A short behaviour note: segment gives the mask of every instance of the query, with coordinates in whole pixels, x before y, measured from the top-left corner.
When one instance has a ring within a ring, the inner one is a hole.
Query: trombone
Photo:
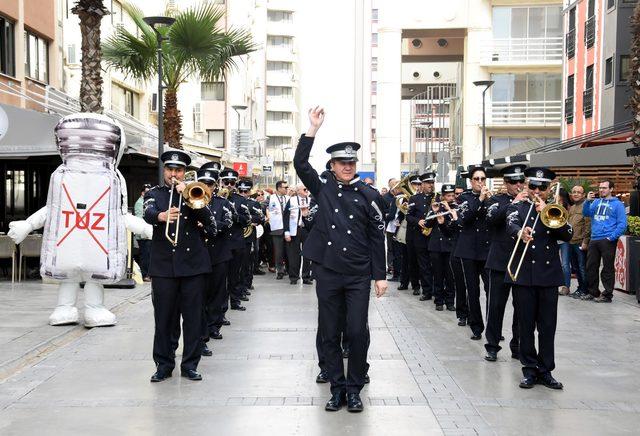
[[[197,171],[190,171],[185,173],[184,180],[186,186],[182,193],[182,197],[184,198],[184,202],[180,201],[179,209],[180,213],[176,222],[175,230],[172,237],[169,233],[170,220],[167,220],[165,227],[165,237],[174,247],[178,245],[181,212],[183,203],[193,209],[202,209],[208,204],[211,199],[211,190],[206,184],[197,181]],[[175,187],[179,182],[176,178],[172,178],[171,190],[169,200],[169,211],[173,204],[173,198]]]
[[[542,220],[542,224],[551,229],[556,229],[562,227],[567,223],[568,217],[568,213],[565,207],[558,203],[560,187],[560,183],[557,183],[556,192],[553,198],[553,202],[546,205],[541,212],[537,215],[531,228],[533,231],[539,220]],[[518,236],[507,266],[507,271],[512,280],[516,281],[528,249],[531,239],[525,243],[524,247],[515,272],[512,272],[512,265],[519,245],[522,240],[522,232],[527,225],[532,212],[536,206],[536,202],[532,202],[524,221],[523,228]]]

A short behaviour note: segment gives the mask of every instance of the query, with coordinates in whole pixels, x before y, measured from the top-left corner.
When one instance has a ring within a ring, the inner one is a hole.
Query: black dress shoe
[[[290,279],[290,284],[292,285],[296,285],[298,281],[297,279]]]
[[[349,358],[350,350],[348,349],[344,349],[342,352],[342,356],[344,359],[348,359]]]
[[[245,311],[246,309],[246,307],[239,305],[231,305],[230,309],[232,310]]]
[[[420,295],[420,290],[416,289],[413,290],[413,295],[418,296],[416,295]]]
[[[303,282],[302,283],[306,285],[312,285],[313,283],[314,282],[310,279],[303,279]]]
[[[446,307],[447,311],[455,311],[456,309],[454,305],[447,305]]]
[[[346,392],[340,392],[338,393],[334,393],[329,401],[326,403],[325,408],[326,411],[337,411],[341,409],[344,404],[345,406],[346,400]]]
[[[350,412],[356,413],[358,412],[362,412],[364,408],[359,394],[357,393],[348,393],[347,396],[347,410]]]
[[[493,351],[487,351],[487,353],[484,358],[484,359],[488,361],[493,362],[497,361],[497,353]]]
[[[220,340],[224,338],[223,337],[219,330],[213,330],[209,333],[209,337],[212,339]]]
[[[503,337],[502,335],[500,338],[500,341],[504,341],[505,339],[504,335]]]
[[[202,356],[204,356],[209,357],[213,355],[213,352],[208,348],[206,344],[204,344],[201,352]]]
[[[472,340],[479,340],[483,337],[482,336],[481,334],[475,334],[475,333],[469,338]]]
[[[458,319],[458,326],[466,326],[466,320],[465,318],[462,318]]]
[[[563,384],[554,379],[554,377],[550,374],[552,373],[546,373],[544,374],[539,376],[538,379],[538,383],[543,385],[548,388],[556,390],[560,390],[563,389]]]
[[[201,374],[194,370],[181,370],[181,376],[193,381],[198,381],[202,380],[202,378]]]
[[[397,289],[398,290],[408,290],[408,285],[406,285],[400,284]]]
[[[158,371],[151,376],[150,381],[150,382],[154,383],[161,382],[167,379],[168,378],[172,377],[172,373],[170,372],[166,372],[158,370]]]
[[[247,302],[245,301],[249,301],[249,298],[246,296],[243,295],[239,297],[239,300]]]
[[[284,274],[277,274],[276,279],[278,280],[282,280],[284,276]]]
[[[522,379],[519,384],[519,387],[525,389],[530,389],[534,387],[536,383],[536,377],[534,376],[527,376]]]
[[[512,351],[511,358],[514,359],[519,360],[519,353],[513,352]]]
[[[326,371],[322,370],[317,376],[316,379],[316,383],[328,383],[329,379],[328,380],[328,375]]]
[[[371,383],[370,382],[370,378],[368,374],[366,374],[364,379],[364,383],[367,384]]]
[[[267,274],[263,271],[259,269],[255,270],[254,270],[253,274],[256,275],[265,275]]]
[[[244,295],[249,296],[253,294],[248,290],[244,292]],[[253,289],[253,286],[249,288],[249,289]]]
[[[230,321],[229,321],[225,318],[223,318],[222,323],[222,325],[227,326],[231,325]]]
[[[444,306],[442,305],[436,305],[436,311],[442,311],[444,310]]]
[[[432,299],[432,296],[428,295],[429,296],[425,295],[422,295],[419,300],[422,301],[428,301]]]

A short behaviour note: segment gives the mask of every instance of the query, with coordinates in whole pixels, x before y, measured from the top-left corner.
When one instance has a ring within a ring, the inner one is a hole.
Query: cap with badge
[[[475,172],[480,171],[485,172],[486,175],[486,169],[482,165],[472,164],[473,165],[469,165],[467,169],[468,173],[468,175],[467,177],[471,179],[473,178]]]
[[[436,173],[431,171],[425,173],[420,176],[420,181],[424,183],[431,183],[435,182],[436,177]]]
[[[441,188],[441,192],[442,194],[453,193],[455,192],[455,185],[451,184],[443,184]]]
[[[171,150],[163,152],[161,156],[161,160],[166,167],[173,168],[185,168],[190,165],[191,161],[190,156],[186,153],[182,151],[178,150]]]
[[[219,177],[222,180],[237,180],[238,178],[238,172],[230,168],[225,168],[220,172]]]
[[[239,191],[246,192],[250,191],[253,187],[253,181],[248,179],[244,179],[240,181],[239,182],[237,186]]]
[[[148,183],[146,183],[143,185],[143,189],[151,189],[152,187],[152,185]]]
[[[552,171],[547,168],[541,167],[532,167],[525,170],[524,174],[528,179],[528,184],[535,186],[540,186],[547,185],[556,178],[556,174]]]
[[[410,184],[417,184],[417,185],[421,184],[421,177],[418,175],[412,175],[409,180]]]
[[[217,181],[218,177],[218,172],[213,170],[210,168],[205,168],[206,164],[200,168],[197,173],[198,181],[201,181],[205,183],[213,183]]]
[[[218,173],[224,169],[224,168],[220,162],[211,161],[206,163],[199,168],[202,170],[207,170]]]
[[[357,154],[357,150],[361,148],[360,144],[353,142],[341,142],[343,143],[338,143],[331,146],[326,149],[326,152],[330,154],[332,160],[335,159],[347,162],[358,162]]]
[[[524,181],[525,177],[525,171],[527,168],[527,166],[523,164],[517,164],[511,165],[506,167],[501,170],[501,174],[504,179],[508,181]]]

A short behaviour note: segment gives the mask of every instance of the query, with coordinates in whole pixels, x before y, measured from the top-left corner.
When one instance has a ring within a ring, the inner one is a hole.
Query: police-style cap
[[[524,181],[525,177],[525,171],[527,166],[523,164],[517,164],[515,165],[507,166],[501,170],[501,174],[504,179],[515,181]]]
[[[451,184],[443,184],[441,190],[441,192],[442,194],[453,193],[455,192],[455,185]]]
[[[151,189],[152,187],[152,185],[148,183],[146,183],[143,185],[143,189]]]
[[[415,176],[411,176],[409,180],[411,184],[421,184],[421,177],[418,175],[413,175]]]
[[[224,168],[220,162],[211,161],[206,163],[199,168],[202,170],[208,170],[219,173]]]
[[[187,167],[191,163],[191,159],[189,155],[183,151],[177,150],[172,150],[166,151],[161,155],[161,160],[166,167],[173,168]]]
[[[204,164],[199,171],[197,173],[198,181],[201,181],[205,183],[213,183],[217,181],[218,177],[218,172],[212,170],[207,168],[204,168]]]
[[[435,182],[436,174],[435,172],[430,171],[421,175],[420,178],[421,182]]]
[[[237,180],[238,178],[238,172],[232,169],[228,168],[222,170],[219,175],[219,178],[223,180],[228,179]]]
[[[478,171],[483,171],[486,175],[486,170],[483,166],[479,165],[471,164],[473,165],[469,165],[467,169],[468,173],[467,179],[468,178],[473,178],[474,173]]]
[[[353,162],[358,162],[357,154],[357,150],[360,148],[360,144],[353,142],[344,142],[342,143],[334,144],[326,149],[326,152],[330,154],[332,159],[336,159],[344,161]]]
[[[548,184],[556,178],[556,174],[552,171],[547,168],[541,167],[532,167],[525,170],[525,175],[528,179],[529,183],[536,186]]]
[[[253,185],[253,181],[252,181],[248,179],[243,179],[238,183],[237,187],[239,191],[249,191],[252,189]]]

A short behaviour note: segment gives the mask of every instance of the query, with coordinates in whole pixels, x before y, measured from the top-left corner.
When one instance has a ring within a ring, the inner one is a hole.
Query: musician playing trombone
[[[514,255],[507,266],[508,271],[505,282],[513,285],[513,289],[520,328],[520,359],[524,376],[519,386],[526,389],[531,388],[538,383],[552,389],[562,389],[563,385],[551,375],[555,367],[554,354],[554,343],[557,318],[558,289],[564,282],[557,240],[570,241],[572,234],[572,229],[566,219],[549,221],[549,217],[554,218],[561,209],[557,205],[553,205],[556,211],[548,212],[547,200],[550,195],[550,183],[556,176],[554,172],[546,168],[534,167],[526,169],[528,200],[514,202],[507,208],[507,233],[517,241]],[[536,342],[535,333],[538,329],[538,352],[535,346]],[[521,256],[525,257],[518,268]]]

